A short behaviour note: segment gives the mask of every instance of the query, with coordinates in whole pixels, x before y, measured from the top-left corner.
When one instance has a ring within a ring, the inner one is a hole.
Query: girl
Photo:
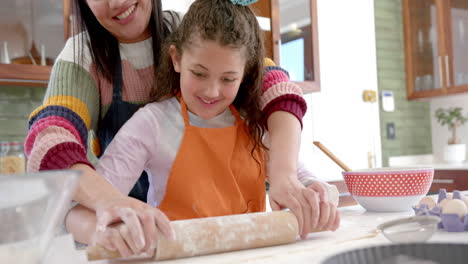
[[[263,142],[265,129],[261,121],[261,100],[264,50],[262,35],[255,16],[249,7],[231,3],[227,0],[196,0],[180,25],[168,41],[167,48],[163,50],[162,62],[158,70],[157,81],[159,87],[152,92],[154,101],[138,111],[120,130],[100,160],[97,171],[122,193],[127,195],[143,170],[149,174],[148,203],[160,213],[151,232],[157,228],[164,229],[165,221],[163,214],[172,220],[265,211],[265,178],[271,174],[266,168],[266,148]],[[327,184],[313,179],[312,175],[299,166],[295,179],[296,184],[306,184],[307,202],[315,214],[306,216],[315,219],[315,227],[323,227],[334,230],[339,226],[339,217],[335,204],[327,199]],[[142,247],[128,232],[134,227],[128,224],[120,224],[95,233],[93,229],[84,230],[79,228],[84,223],[80,222],[68,226],[77,239],[85,243],[99,243],[110,249],[118,249],[123,257],[140,252]],[[263,87],[288,79],[287,74],[275,68],[267,68]],[[151,242],[148,252],[154,252],[155,244]],[[307,232],[311,227],[300,227]],[[285,86],[295,84],[284,82]]]

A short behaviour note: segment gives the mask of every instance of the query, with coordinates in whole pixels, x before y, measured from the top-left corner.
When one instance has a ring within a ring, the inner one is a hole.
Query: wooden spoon
[[[347,166],[332,153],[322,144],[318,141],[314,141],[313,144],[315,145],[321,150],[338,165],[344,170],[344,171],[349,172],[352,170]]]

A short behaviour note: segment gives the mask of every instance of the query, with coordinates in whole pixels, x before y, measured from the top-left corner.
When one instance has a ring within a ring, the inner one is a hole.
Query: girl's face
[[[178,55],[175,46],[170,46],[170,52],[175,71],[180,73],[180,83],[181,93],[190,111],[200,117],[206,120],[210,119],[224,112],[233,102],[237,95],[243,77],[246,60],[243,50],[225,46],[220,46],[216,41],[202,40],[191,42],[190,47],[184,48],[183,55]]]
[[[144,40],[150,37],[150,31],[148,25],[152,10],[152,5],[151,0],[86,0],[93,13],[101,25],[106,29],[122,43],[131,43]]]

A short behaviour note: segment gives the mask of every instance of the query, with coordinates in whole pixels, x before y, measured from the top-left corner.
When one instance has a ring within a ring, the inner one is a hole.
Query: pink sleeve
[[[337,208],[339,204],[339,192],[336,186],[328,183],[324,180],[316,178],[313,173],[309,171],[306,167],[302,162],[298,161],[297,168],[297,173],[299,181],[306,187],[315,182],[319,182],[323,183],[326,188],[328,195],[328,200],[333,203]]]
[[[307,105],[303,97],[302,91],[295,82],[290,81],[287,71],[277,66],[269,66],[264,69],[263,93],[261,97],[262,121],[266,126],[268,118],[271,114],[277,111],[284,111],[294,115],[302,125],[302,119],[305,114],[307,109]]]
[[[116,188],[124,194],[128,194],[139,178],[141,174],[146,168],[147,162],[152,155],[149,150],[155,148],[154,137],[154,131],[146,118],[144,109],[141,109],[130,118],[119,131],[107,148],[100,160],[96,169],[99,174],[103,176]]]
[[[297,176],[299,181],[305,186],[307,186],[311,184],[312,182],[317,181],[322,181],[318,179],[317,178],[310,170],[309,171],[306,167],[303,162],[298,161],[297,166]]]

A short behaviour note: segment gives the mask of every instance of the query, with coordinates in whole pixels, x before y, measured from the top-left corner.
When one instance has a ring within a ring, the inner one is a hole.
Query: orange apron
[[[180,96],[181,110],[185,125],[185,130],[182,141],[169,175],[165,195],[158,208],[167,215],[170,220],[176,220],[236,214],[265,211],[265,201],[266,197],[265,184],[265,169],[263,151],[256,150],[254,154],[260,165],[251,157],[252,144],[249,138],[246,125],[232,105],[230,109],[236,119],[234,126],[223,128],[203,128],[190,125],[186,104]]]

